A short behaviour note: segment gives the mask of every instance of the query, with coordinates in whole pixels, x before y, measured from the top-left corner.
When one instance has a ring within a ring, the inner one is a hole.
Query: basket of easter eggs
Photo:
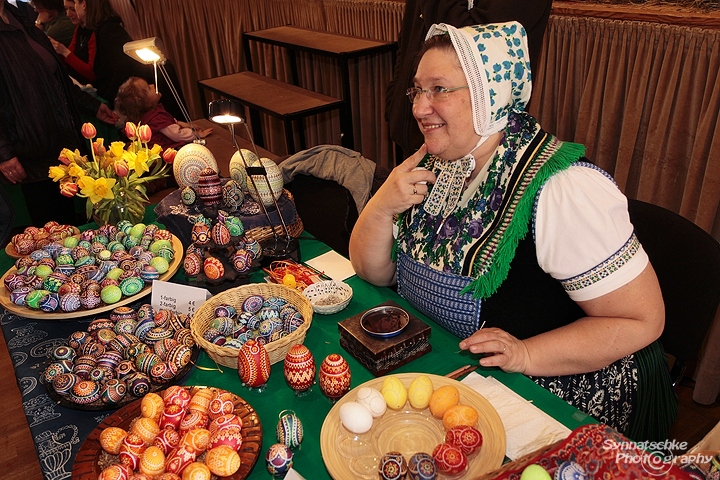
[[[233,288],[214,296],[200,306],[193,316],[190,325],[191,331],[196,342],[217,364],[236,369],[238,368],[238,354],[244,343],[251,339],[264,345],[272,364],[283,361],[288,351],[293,345],[302,344],[312,321],[313,308],[309,300],[296,290],[280,284],[262,283],[254,283]]]

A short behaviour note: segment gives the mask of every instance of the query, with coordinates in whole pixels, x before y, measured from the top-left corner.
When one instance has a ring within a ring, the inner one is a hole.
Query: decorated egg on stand
[[[205,206],[220,205],[222,198],[222,184],[216,170],[212,168],[205,168],[200,174],[198,179],[197,190],[198,196],[199,198]]]
[[[247,387],[263,390],[270,375],[270,367],[271,367],[269,355],[267,351],[263,345],[252,339],[250,339],[243,344],[238,353],[238,374],[243,384]]]
[[[186,186],[181,192],[181,199],[184,204],[188,206],[192,205],[196,202],[197,198],[197,194],[195,190],[190,186]]]
[[[259,161],[259,157],[253,152],[247,149],[240,149],[240,152],[235,152],[231,158],[229,165],[230,173],[231,178],[235,181],[242,190],[247,190],[247,175],[245,165],[251,166],[252,165]]]
[[[267,158],[261,158],[259,162],[250,165],[253,167],[260,167],[261,165],[265,168],[266,176],[258,175],[251,175],[253,181],[248,181],[247,187],[253,199],[257,202],[262,202],[267,206],[273,205],[275,200],[279,199],[282,193],[284,183],[281,169],[275,162]]]
[[[223,204],[231,211],[237,210],[242,204],[244,200],[244,195],[239,183],[231,179],[224,184],[222,194]]]
[[[313,356],[307,347],[301,344],[291,346],[285,357],[284,364],[284,375],[287,383],[296,393],[296,395],[301,396],[310,393],[312,386],[315,382],[316,364]]]
[[[209,257],[204,260],[203,266],[203,270],[208,280],[213,281],[219,280],[224,277],[225,271],[224,266],[222,262],[218,259],[214,257]]]
[[[320,366],[319,381],[320,388],[324,395],[334,403],[336,401],[349,391],[351,380],[351,374],[349,364],[340,354],[332,353],[325,358]]]
[[[292,466],[293,464],[293,453],[289,447],[281,443],[279,443],[271,446],[266,454],[266,463],[268,472],[275,478],[284,477]]]
[[[217,163],[212,153],[204,146],[192,143],[182,147],[178,152],[173,163],[173,175],[180,188],[190,186],[196,189],[201,171],[207,168],[212,168],[215,172],[219,171]]]
[[[276,429],[276,437],[279,443],[281,443],[291,448],[297,448],[303,440],[304,432],[302,423],[295,413],[291,410],[285,410],[279,413],[279,420]]]

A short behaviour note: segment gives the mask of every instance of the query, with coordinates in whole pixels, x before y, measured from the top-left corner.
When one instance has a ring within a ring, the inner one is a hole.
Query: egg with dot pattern
[[[275,200],[280,198],[284,186],[284,182],[281,169],[275,162],[267,158],[261,158],[259,162],[255,162],[250,166],[257,167],[264,166],[267,176],[257,175],[252,176],[255,186],[253,186],[253,182],[248,182],[248,190],[253,199],[257,202],[262,202],[267,206],[273,205]]]
[[[173,175],[180,188],[190,186],[196,189],[201,171],[207,168],[211,168],[217,172],[219,170],[215,158],[209,149],[199,144],[192,143],[182,147],[177,153],[173,163]]]
[[[195,190],[190,186],[186,186],[181,193],[181,199],[183,203],[188,206],[192,205],[196,202],[197,198],[197,194]]]
[[[240,152],[235,152],[231,158],[229,166],[231,178],[235,181],[242,190],[247,189],[247,175],[245,167],[245,163],[249,166],[252,165],[259,160],[258,156],[253,152],[247,149],[240,149]]]
[[[112,455],[116,455],[120,452],[120,448],[124,439],[128,432],[119,427],[108,427],[103,429],[99,436],[99,440],[102,448],[108,453]]]
[[[224,205],[233,211],[239,208],[242,204],[244,200],[244,195],[242,190],[238,183],[234,180],[228,180],[223,187],[222,196]]]
[[[203,266],[203,270],[206,276],[210,280],[219,280],[224,276],[225,272],[224,266],[220,260],[214,257],[209,257],[204,260]]]

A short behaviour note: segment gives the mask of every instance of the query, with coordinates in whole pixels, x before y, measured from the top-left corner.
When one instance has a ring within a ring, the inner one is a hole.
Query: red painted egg
[[[349,366],[346,360],[339,354],[334,353],[327,356],[323,361],[320,368],[319,379],[319,384],[323,394],[329,398],[334,400],[339,398],[349,391],[351,380],[351,374]]]
[[[134,433],[129,433],[125,437],[120,447],[119,455],[121,462],[133,470],[137,470],[139,466],[140,457],[147,447],[140,436]]]
[[[229,229],[222,223],[216,223],[213,227],[211,233],[212,239],[216,244],[220,246],[224,246],[228,245],[231,239],[231,235]]]
[[[217,280],[223,277],[225,273],[224,267],[221,261],[214,257],[209,257],[204,261],[203,268],[204,272],[208,279],[213,280]]]
[[[467,456],[457,447],[448,443],[441,443],[434,448],[432,455],[439,472],[448,475],[455,475],[464,471],[467,467]]]
[[[311,388],[315,381],[316,365],[313,355],[307,347],[301,344],[291,346],[287,353],[284,362],[284,375],[287,383],[291,388],[297,392],[301,392],[306,391]]]
[[[163,399],[166,405],[175,404],[179,406],[183,409],[187,408],[191,400],[191,396],[188,390],[181,386],[175,385],[167,388],[163,393]]]
[[[159,425],[161,429],[171,428],[177,430],[179,429],[182,421],[186,414],[186,410],[182,407],[178,405],[174,404],[168,404],[165,408],[163,413],[160,418]]]
[[[207,414],[200,412],[196,410],[188,410],[185,416],[180,424],[179,431],[182,434],[197,428],[204,429],[209,426],[209,418]]]
[[[271,365],[268,353],[263,345],[251,339],[245,342],[239,350],[238,357],[238,374],[244,385],[252,388],[264,385],[267,381],[270,375],[270,369]]]
[[[181,446],[171,452],[169,456],[167,457],[165,466],[167,472],[175,473],[178,474],[184,470],[190,463],[194,462],[197,456],[194,452],[185,447]]]
[[[467,456],[473,453],[482,446],[483,438],[481,433],[476,428],[465,425],[460,425],[454,427],[447,431],[445,438],[446,443],[449,443],[454,445],[461,449]]]
[[[161,431],[154,439],[153,444],[161,449],[166,456],[173,451],[180,443],[181,437],[179,433],[175,430],[171,428],[166,428]]]
[[[187,275],[193,277],[198,275],[202,271],[202,267],[203,263],[202,259],[199,254],[194,253],[190,252],[186,254],[183,264],[183,267]]]
[[[211,435],[208,449],[211,449],[221,445],[226,445],[238,452],[242,444],[242,439],[241,428],[234,426],[229,426],[216,431],[215,433]]]
[[[236,427],[242,429],[242,421],[237,415],[233,414],[226,414],[218,417],[211,421],[209,428],[211,435],[215,434],[220,430],[226,428]]]
[[[192,242],[198,245],[205,245],[209,242],[210,238],[210,227],[204,222],[200,221],[195,223],[191,231],[191,238]]]

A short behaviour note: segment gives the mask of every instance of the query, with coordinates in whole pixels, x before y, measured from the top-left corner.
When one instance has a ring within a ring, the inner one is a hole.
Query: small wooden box
[[[428,339],[432,328],[411,314],[409,314],[409,322],[406,328],[397,336],[388,338],[378,338],[372,337],[365,332],[360,325],[360,320],[365,311],[338,323],[340,338],[340,345],[371,372],[376,376],[382,376],[399,367],[427,353],[432,349]],[[379,305],[390,305],[399,307],[394,301],[388,301]]]

